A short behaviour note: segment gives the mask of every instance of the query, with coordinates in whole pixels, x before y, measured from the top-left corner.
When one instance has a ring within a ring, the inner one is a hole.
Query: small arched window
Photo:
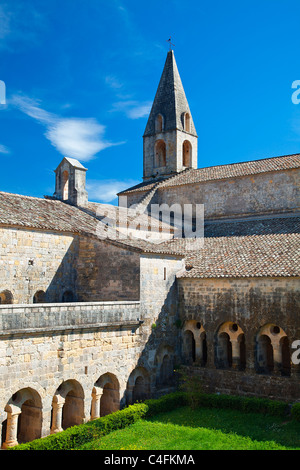
[[[182,165],[185,167],[191,167],[192,157],[192,148],[191,143],[187,140],[186,139],[183,143],[182,152]]]
[[[67,200],[69,197],[69,175],[68,171],[65,170],[62,175],[62,198],[63,200]]]
[[[72,291],[68,290],[64,292],[62,298],[62,302],[73,302],[74,300],[74,295]]]
[[[0,292],[0,304],[12,304],[13,302],[13,297],[12,293],[8,290],[3,290],[5,291]]]
[[[158,114],[156,118],[155,127],[156,132],[163,132],[164,128],[164,120],[162,115],[160,114]]]
[[[160,140],[156,142],[155,147],[155,167],[161,167],[166,166],[166,145],[164,141],[162,140]]]
[[[191,130],[191,118],[189,113],[186,112],[182,114],[182,120],[183,128],[186,132],[190,132]]]
[[[44,303],[45,301],[45,292],[42,290],[37,291],[34,295],[33,299],[33,303]]]

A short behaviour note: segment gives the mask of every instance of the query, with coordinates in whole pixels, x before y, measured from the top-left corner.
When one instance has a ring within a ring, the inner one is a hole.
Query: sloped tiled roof
[[[274,171],[279,171],[300,168],[300,154],[296,154],[292,155],[282,156],[244,162],[214,166],[203,168],[185,170],[162,181],[158,187],[159,189],[169,187],[198,183],[214,180],[226,179],[251,175]],[[122,192],[121,194],[134,192],[147,191],[152,188],[155,183],[155,179],[150,181],[141,183]]]
[[[175,254],[174,251],[166,246],[160,246],[156,243],[152,243],[138,238],[128,238],[116,237],[116,232],[114,228],[106,227],[101,221],[91,214],[77,207],[52,198],[44,198],[33,197],[4,192],[0,192],[0,225],[12,227],[53,231],[63,233],[72,233],[99,238],[103,237],[104,241],[124,248],[141,252],[145,251],[150,252],[164,254]]]
[[[275,234],[294,233],[300,233],[300,217],[291,215],[287,217],[283,216],[259,218],[241,220],[221,221],[211,221],[204,223],[204,237],[229,237],[236,236],[259,235]]]
[[[300,276],[300,233],[291,233],[289,234],[275,234],[234,237],[205,238],[203,248],[199,249],[195,252],[186,252],[186,270],[178,274],[178,277],[189,278],[219,278],[234,277],[238,278],[249,277],[281,277]]]

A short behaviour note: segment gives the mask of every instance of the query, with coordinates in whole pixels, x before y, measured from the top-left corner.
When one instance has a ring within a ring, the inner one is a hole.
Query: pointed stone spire
[[[197,135],[191,114],[177,66],[173,50],[169,50],[167,56],[162,74],[154,100],[143,137],[144,141],[144,179],[153,179],[164,178],[180,172],[188,168],[197,168]]]
[[[191,115],[189,106],[178,70],[173,50],[170,50],[167,55],[162,75],[158,87],[146,127],[144,134],[144,136],[155,134],[155,125],[156,115],[161,114],[164,118],[164,130],[166,131],[178,129],[183,130],[184,123],[183,118],[183,113],[189,113],[190,117],[190,133],[195,136],[197,136],[196,130]]]

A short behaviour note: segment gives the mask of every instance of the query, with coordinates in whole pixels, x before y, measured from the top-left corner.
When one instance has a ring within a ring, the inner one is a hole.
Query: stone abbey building
[[[174,368],[182,364],[201,377],[205,391],[275,398],[294,402],[300,399],[300,367],[294,346],[300,339],[299,284],[300,265],[299,180],[300,154],[197,169],[197,134],[176,64],[173,51],[169,51],[143,137],[144,174],[142,183],[119,194],[119,207],[90,202],[86,189],[86,169],[76,160],[65,157],[57,168],[54,195],[40,198],[0,192],[0,283],[0,365],[1,375],[0,400],[1,446],[5,448],[46,435],[109,413],[135,401],[164,393],[172,389]],[[204,207],[204,226],[200,245],[194,245],[192,236],[176,236],[175,209],[169,221],[154,216],[151,207],[163,206],[179,208],[191,207],[194,226],[197,218],[196,206]]]

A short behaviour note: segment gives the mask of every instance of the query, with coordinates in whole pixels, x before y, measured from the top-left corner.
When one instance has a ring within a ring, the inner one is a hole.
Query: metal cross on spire
[[[169,50],[171,51],[172,50],[172,46],[174,46],[176,45],[172,43],[171,40],[171,35],[170,38],[165,42],[169,42]]]

